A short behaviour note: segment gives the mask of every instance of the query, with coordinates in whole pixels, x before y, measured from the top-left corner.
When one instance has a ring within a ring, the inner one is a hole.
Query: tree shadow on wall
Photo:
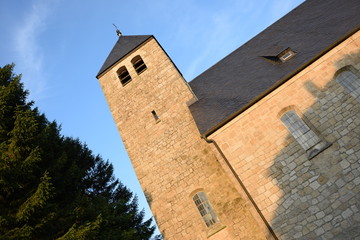
[[[151,207],[151,206],[153,199],[151,193],[149,192],[145,189],[144,191],[144,195],[149,206]]]
[[[321,90],[310,81],[305,84],[305,88],[315,97],[316,101],[304,114],[303,120],[322,138],[333,144],[313,158],[309,160],[305,151],[290,134],[287,136],[288,144],[276,157],[268,173],[277,184],[282,191],[282,199],[277,202],[278,206],[271,222],[272,227],[281,239],[360,239],[360,103],[340,86],[334,78]],[[347,56],[335,64],[338,69],[353,62],[360,65],[360,51],[356,54]]]
[[[149,206],[151,209],[152,201],[153,203],[153,198],[151,193],[145,189],[144,191],[144,195]],[[161,231],[161,235],[157,235],[152,238],[152,240],[160,240],[165,239],[166,236],[165,231]],[[156,215],[153,214],[155,223],[157,226],[157,219]]]

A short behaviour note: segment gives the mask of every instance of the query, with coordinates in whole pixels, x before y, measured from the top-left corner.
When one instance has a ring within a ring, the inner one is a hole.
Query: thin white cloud
[[[191,80],[198,74],[207,69],[200,69],[205,62],[210,62],[212,65],[224,57],[223,53],[228,54],[238,46],[239,39],[245,36],[234,36],[234,33],[244,32],[246,29],[250,20],[246,16],[250,13],[254,16],[258,15],[260,11],[260,6],[248,1],[243,0],[241,1],[235,1],[223,8],[212,12],[211,21],[207,23],[203,24],[203,28],[201,30],[202,34],[206,36],[206,41],[204,41],[205,45],[203,45],[201,51],[190,63],[184,74],[186,80]]]
[[[207,29],[207,32],[205,33],[207,40],[205,45],[200,53],[190,64],[185,73],[185,79],[190,80],[196,75],[199,70],[199,66],[207,59],[211,58],[212,56],[216,55],[215,50],[221,48],[221,43],[225,41],[231,31],[231,25],[228,16],[223,15],[215,15],[212,19],[211,29]],[[201,69],[204,70],[206,69]]]
[[[46,30],[47,26],[47,22],[51,9],[51,5],[49,5],[49,1],[41,0],[35,0],[32,4],[26,16],[22,20],[22,21],[15,30],[15,36],[14,47],[17,54],[16,61],[17,66],[23,74],[23,80],[26,88],[30,90],[30,99],[35,99],[37,100],[44,97],[44,91],[46,88],[46,81],[44,75],[44,54],[39,41],[40,34]]]

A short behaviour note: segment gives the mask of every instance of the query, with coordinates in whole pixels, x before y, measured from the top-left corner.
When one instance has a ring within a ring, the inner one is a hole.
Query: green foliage
[[[25,202],[20,205],[20,206],[17,213],[16,212],[16,217],[18,221],[24,221],[24,222],[28,221],[31,216],[33,216],[36,211],[36,210],[41,209],[45,207],[49,200],[53,195],[54,189],[51,183],[51,179],[48,172],[45,172],[43,176],[40,178],[40,182],[35,192],[28,197]]]
[[[89,240],[93,239],[96,240],[99,235],[99,231],[103,222],[102,218],[100,213],[96,219],[95,221],[91,222],[78,226],[75,224],[70,228],[68,232],[58,239],[59,240],[70,240],[74,239],[83,240]]]
[[[56,122],[49,122],[44,115],[39,113],[32,102],[27,102],[28,92],[24,90],[20,80],[22,76],[13,74],[14,65],[6,65],[0,69],[0,239],[56,239],[60,240],[77,239],[107,239],[138,240],[149,239],[153,233],[152,218],[144,222],[144,211],[139,211],[136,196],[113,176],[113,166],[99,156],[94,156],[88,148],[77,139],[61,136],[59,127]]]

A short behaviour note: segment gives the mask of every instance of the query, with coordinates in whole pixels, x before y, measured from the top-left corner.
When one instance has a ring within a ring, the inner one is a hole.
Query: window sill
[[[210,227],[210,228],[207,234],[207,238],[209,238],[223,229],[227,227],[226,226],[219,223],[218,223],[214,225]]]
[[[332,145],[331,143],[325,141],[321,141],[306,151],[308,160],[312,159],[313,158],[326,149]]]
[[[143,72],[147,70],[147,68],[143,69],[138,72],[136,69],[137,74],[139,75],[143,73]]]
[[[122,86],[124,87],[129,84],[132,80],[130,80],[124,83],[121,82]]]

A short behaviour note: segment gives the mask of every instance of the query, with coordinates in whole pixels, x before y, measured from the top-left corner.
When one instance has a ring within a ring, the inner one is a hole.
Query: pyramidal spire
[[[111,51],[97,75],[98,78],[102,73],[127,54],[134,50],[135,49],[150,38],[154,37],[151,35],[128,35],[126,36],[121,34],[120,30],[119,33],[117,31],[119,37],[116,42],[116,43]]]

